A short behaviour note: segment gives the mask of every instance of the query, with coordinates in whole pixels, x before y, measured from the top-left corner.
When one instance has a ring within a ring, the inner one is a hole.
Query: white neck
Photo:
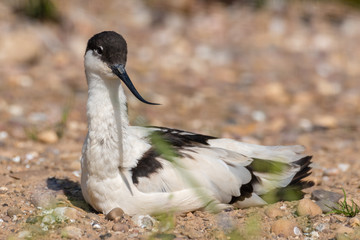
[[[88,147],[88,165],[94,164],[94,167],[89,166],[89,170],[94,169],[94,171],[98,171],[100,167],[104,169],[104,173],[109,174],[112,172],[116,173],[121,168],[131,167],[132,164],[124,156],[124,142],[128,142],[128,133],[129,125],[126,106],[126,97],[118,79],[110,79],[102,78],[98,75],[94,73],[90,73],[86,72],[89,88],[87,106],[88,128],[88,136],[90,143]]]
[[[83,151],[83,158],[82,163],[88,174],[92,175],[96,175],[101,178],[105,178],[112,175],[116,177],[119,173],[119,169],[130,169],[136,166],[137,161],[150,146],[145,139],[134,131],[134,128],[129,126],[126,102],[126,97],[120,81],[111,71],[109,67],[93,55],[91,51],[88,51],[85,56],[85,69],[88,85],[87,118],[88,118],[88,135]]]

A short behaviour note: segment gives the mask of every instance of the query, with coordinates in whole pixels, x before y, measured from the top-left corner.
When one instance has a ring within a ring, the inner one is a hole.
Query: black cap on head
[[[121,64],[125,65],[127,58],[127,44],[124,38],[119,34],[113,31],[105,31],[95,35],[91,38],[89,40],[87,45],[86,52],[89,50],[92,50],[96,52],[100,55],[101,60],[108,64],[110,66],[116,64]]]
[[[159,104],[149,102],[144,99],[138,92],[127,74],[125,68],[127,57],[127,44],[124,38],[119,34],[113,31],[105,31],[95,35],[91,38],[89,40],[87,45],[86,52],[89,50],[93,50],[95,55],[97,55],[103,62],[107,64],[114,74],[119,77],[134,95],[141,101],[145,103],[155,105]]]

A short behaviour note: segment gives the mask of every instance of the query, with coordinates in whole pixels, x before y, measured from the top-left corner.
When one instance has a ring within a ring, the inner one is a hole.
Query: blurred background
[[[27,218],[21,213],[17,221],[10,219],[12,209],[26,211],[30,215],[42,201],[51,202],[55,189],[60,197],[72,201],[67,206],[80,206],[81,213],[90,215],[78,221],[80,235],[85,230],[88,239],[105,238],[112,226],[104,218],[88,212],[79,185],[81,148],[87,132],[86,106],[87,88],[83,64],[83,58],[88,39],[98,32],[112,30],[122,34],[128,43],[128,56],[127,71],[134,84],[146,100],[163,104],[159,106],[145,105],[128,93],[130,122],[134,125],[160,125],[267,145],[302,144],[313,157],[313,172],[309,179],[317,185],[305,191],[310,194],[314,189],[325,189],[342,194],[344,189],[350,198],[360,199],[359,173],[360,129],[360,0],[267,0],[147,0],[66,1],[34,0],[1,0],[0,8],[0,194],[4,204],[0,204],[0,234],[11,235],[21,230]],[[178,230],[188,236],[201,236],[204,232],[211,235],[216,224],[202,226],[187,220]],[[330,215],[320,216],[306,222],[329,222],[345,226],[347,219],[332,220]],[[236,221],[244,221],[244,215],[252,216],[251,209],[228,212],[236,215]],[[320,232],[321,239],[335,239],[334,230]],[[270,233],[270,220],[260,221],[268,240]],[[59,232],[49,231],[55,236],[45,235],[49,239],[61,238]],[[93,223],[98,221],[105,227],[96,230]],[[198,213],[196,219],[201,220],[205,215]]]
[[[132,80],[142,95],[150,101],[161,103],[161,106],[149,106],[141,103],[129,94],[129,111],[131,122],[138,125],[162,125],[226,137],[230,137],[265,144],[279,144],[299,142],[311,146],[313,138],[307,133],[332,129],[346,129],[350,132],[359,128],[360,97],[359,93],[360,19],[359,11],[360,1],[334,1],[238,0],[175,0],[163,1],[159,0],[89,1],[7,0],[0,2],[0,130],[2,138],[18,140],[33,140],[48,143],[56,142],[63,138],[81,145],[86,132],[86,109],[87,89],[83,65],[83,57],[88,38],[101,31],[113,30],[123,35],[127,41],[129,50],[127,69]]]

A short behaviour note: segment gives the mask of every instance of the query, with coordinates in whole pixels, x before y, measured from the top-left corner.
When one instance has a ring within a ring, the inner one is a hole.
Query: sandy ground
[[[356,239],[360,236],[358,215],[352,218],[337,214],[316,213],[299,217],[297,210],[299,202],[280,202],[270,206],[237,210],[215,214],[196,212],[173,216],[160,216],[154,226],[150,222],[139,227],[126,217],[117,223],[106,220],[104,216],[93,211],[83,200],[79,183],[80,166],[79,157],[87,129],[85,108],[87,96],[87,89],[83,65],[83,56],[88,38],[102,30],[114,30],[124,35],[128,42],[129,51],[127,69],[134,83],[146,99],[161,103],[161,106],[147,106],[129,95],[130,118],[133,125],[160,125],[267,145],[302,144],[313,157],[313,172],[310,178],[317,185],[305,190],[308,199],[315,190],[325,190],[343,195],[343,188],[349,199],[360,202],[359,178],[360,122],[360,70],[359,65],[360,17],[359,12],[344,6],[305,2],[301,4],[296,2],[274,1],[257,10],[255,6],[223,5],[216,2],[204,5],[190,1],[170,1],[166,4],[156,1],[125,0],[101,3],[93,1],[56,2],[61,23],[32,20],[14,11],[19,5],[10,1],[0,2],[0,239],[58,239],[62,238],[85,239],[146,239],[150,237],[158,239]],[[276,225],[282,225],[278,231]]]

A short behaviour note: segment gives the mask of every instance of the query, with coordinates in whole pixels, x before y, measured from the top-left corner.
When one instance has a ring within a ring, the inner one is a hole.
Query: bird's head
[[[85,70],[88,72],[94,73],[100,76],[100,77],[116,81],[120,78],[123,82],[136,97],[141,101],[148,104],[157,105],[156,103],[152,103],[145,100],[138,92],[132,83],[125,69],[127,58],[127,44],[124,38],[119,34],[113,31],[105,31],[95,35],[89,39],[86,50],[85,55]]]

